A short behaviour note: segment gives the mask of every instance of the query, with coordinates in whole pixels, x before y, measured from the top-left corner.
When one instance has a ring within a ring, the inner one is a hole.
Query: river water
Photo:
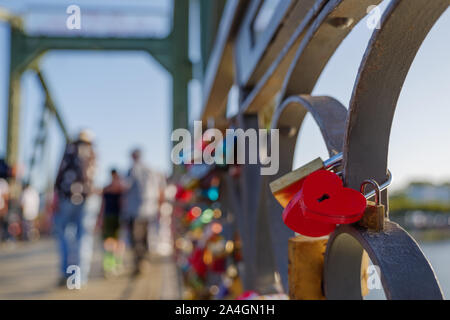
[[[429,260],[434,269],[441,286],[443,292],[446,299],[450,299],[450,240],[447,241],[419,243],[425,255]]]

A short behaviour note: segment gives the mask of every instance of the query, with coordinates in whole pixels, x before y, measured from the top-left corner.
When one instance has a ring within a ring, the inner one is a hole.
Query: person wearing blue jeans
[[[76,140],[67,144],[55,182],[55,195],[57,198],[58,207],[54,217],[54,228],[59,244],[59,248],[61,263],[61,277],[59,285],[64,285],[68,277],[72,275],[68,269],[72,265],[80,271],[81,284],[86,284],[90,268],[90,262],[93,249],[93,230],[95,226],[96,215],[90,214],[92,210],[87,209],[87,204],[93,191],[93,181],[95,170],[95,155],[92,144],[92,136],[88,130],[82,130]],[[70,226],[72,225],[75,232],[68,232]]]
[[[60,198],[58,211],[54,217],[54,228],[59,244],[61,275],[60,285],[65,285],[66,278],[69,276],[68,271],[68,267],[71,265],[81,266],[80,258],[81,256],[81,242],[84,232],[83,222],[85,214],[85,203],[75,204],[69,199],[65,198]],[[67,229],[71,226],[75,229],[75,234],[70,234]],[[80,268],[82,277],[83,272]]]

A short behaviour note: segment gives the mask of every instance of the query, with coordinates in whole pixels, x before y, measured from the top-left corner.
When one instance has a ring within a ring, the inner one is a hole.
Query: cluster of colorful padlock
[[[183,299],[234,299],[240,296],[243,291],[238,271],[241,260],[241,246],[239,236],[232,232],[231,225],[226,213],[223,209],[220,200],[219,188],[222,174],[222,170],[206,170],[206,168],[197,168],[191,165],[187,170],[188,179],[181,179],[175,199],[176,214],[174,221],[176,260],[181,272],[184,284],[184,290]],[[196,181],[191,181],[194,176]],[[190,172],[193,168],[195,172]]]
[[[193,150],[183,155],[185,173],[177,179],[178,191],[175,202],[176,214],[174,221],[175,247],[177,261],[183,276],[185,292],[184,299],[235,299],[242,295],[243,289],[238,270],[242,262],[240,237],[235,230],[232,217],[228,215],[228,211],[222,207],[220,196],[220,184],[224,174],[228,174],[231,178],[237,178],[240,174],[239,166],[222,164],[197,164],[193,156],[200,154],[212,142],[210,138],[203,136],[201,140],[195,141]],[[222,156],[225,157],[227,152],[225,140],[223,144]]]
[[[363,226],[375,230],[380,231],[384,222],[384,206],[379,204],[380,190],[385,188],[391,183],[391,175],[389,171],[389,179],[381,187],[373,180],[365,180],[360,191],[344,187],[341,179],[337,173],[324,169],[319,169],[311,173],[304,178],[297,181],[293,184],[297,189],[295,194],[291,197],[283,195],[284,199],[290,199],[283,212],[283,221],[289,228],[297,233],[307,236],[314,237],[324,236],[329,234],[340,224],[350,224],[361,220],[364,216],[371,217],[369,221],[365,218]],[[375,190],[364,196],[364,186],[368,183],[372,184]],[[371,197],[375,192],[376,189],[376,203],[368,202],[367,198]],[[286,189],[292,189],[292,185]]]

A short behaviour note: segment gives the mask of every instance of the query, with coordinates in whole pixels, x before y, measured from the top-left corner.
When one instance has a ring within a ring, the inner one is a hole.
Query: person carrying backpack
[[[59,247],[61,275],[59,285],[64,286],[71,271],[67,270],[69,266],[74,266],[79,267],[81,279],[87,279],[87,273],[89,272],[88,267],[83,268],[82,254],[82,250],[88,250],[88,248],[82,249],[82,242],[87,230],[84,221],[86,218],[86,200],[93,192],[93,182],[95,171],[95,155],[92,143],[92,134],[87,130],[81,130],[76,141],[68,143],[65,150],[56,179],[55,186],[55,194],[57,206],[54,218],[54,228],[57,238]],[[75,237],[66,231],[69,225],[75,226]]]

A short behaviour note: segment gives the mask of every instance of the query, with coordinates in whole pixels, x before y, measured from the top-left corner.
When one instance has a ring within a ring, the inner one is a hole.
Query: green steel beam
[[[173,129],[180,128],[188,128],[188,84],[192,77],[192,67],[188,53],[188,44],[189,38],[188,34],[189,28],[188,18],[189,8],[189,0],[176,0],[174,3],[174,13],[173,20],[172,43],[171,41],[172,48],[171,52],[172,66],[174,71],[173,75],[172,94],[173,98],[172,121]]]
[[[66,142],[70,142],[70,137],[65,125],[57,108],[52,98],[46,83],[46,81],[44,77],[39,69],[36,69],[36,73],[46,97],[45,103],[45,107],[54,115],[61,130],[66,140]]]
[[[6,160],[10,166],[16,165],[18,158],[20,115],[20,102],[21,88],[20,83],[22,74],[25,69],[25,66],[29,58],[23,47],[22,37],[23,33],[18,29],[12,26],[10,27],[10,40],[11,38],[10,52],[9,89],[8,106],[8,118],[7,141],[7,149]]]
[[[200,2],[201,40],[202,72],[204,74],[206,70],[210,55],[214,45],[216,36],[224,9],[227,0],[217,0],[213,1],[209,0],[199,0]]]
[[[119,38],[111,37],[107,38],[91,37],[70,37],[48,36],[26,36],[26,46],[38,48],[42,51],[62,49],[63,50],[141,50],[158,53],[163,53],[167,52],[171,41],[167,38]]]
[[[20,124],[20,88],[21,74],[11,72],[9,82],[9,93],[8,116],[7,146],[6,160],[9,165],[13,166],[17,163],[18,157],[19,126]]]
[[[42,109],[41,120],[40,118],[39,124],[38,131],[35,138],[31,157],[28,169],[28,176],[25,181],[26,184],[30,184],[31,180],[32,172],[36,163],[37,159],[38,150],[41,149],[41,159],[43,155],[43,147],[46,141],[47,136],[47,132],[48,120],[47,113],[52,113],[45,104]]]
[[[192,77],[192,65],[189,59],[189,25],[188,21],[189,15],[189,0],[174,0],[172,37],[171,62],[173,70],[172,75],[172,129],[183,128],[188,128],[188,84]],[[183,172],[182,166],[177,166],[173,164],[173,176],[177,176]]]
[[[44,36],[32,36],[24,35],[23,39],[25,48],[31,53],[36,56],[50,50],[112,50],[119,51],[123,50],[132,51],[145,51],[154,56],[157,61],[170,71],[170,62],[165,57],[170,49],[171,40],[170,37],[164,38],[119,38],[111,37],[107,38],[91,37],[78,37]]]

